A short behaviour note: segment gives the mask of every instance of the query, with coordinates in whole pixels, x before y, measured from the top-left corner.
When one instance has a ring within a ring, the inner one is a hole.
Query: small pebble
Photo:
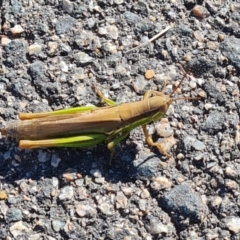
[[[25,31],[24,30],[21,26],[22,25],[16,25],[12,28],[10,28],[10,32],[14,35],[20,34]]]
[[[132,188],[130,187],[122,187],[121,189],[123,193],[127,196],[131,196],[133,192]]]
[[[20,235],[21,237],[23,233],[23,232],[28,233],[30,231],[30,227],[29,226],[25,226],[22,221],[19,221],[17,222],[12,225],[11,225],[9,229],[15,240],[16,239],[21,239]]]
[[[81,52],[77,52],[79,53],[75,54],[75,58],[76,62],[78,65],[79,66],[83,66],[92,62],[93,60],[93,58],[86,53],[84,52],[79,51]]]
[[[116,45],[113,44],[109,42],[105,43],[102,47],[105,51],[111,53],[112,54],[116,54],[117,53],[117,49]]]
[[[73,12],[74,7],[72,2],[68,0],[62,0],[62,6],[63,10],[70,14]]]
[[[1,201],[3,202],[0,202],[0,210],[1,214],[5,217],[9,208],[7,204],[6,205],[5,201]]]
[[[117,40],[118,38],[118,34],[119,36],[118,32],[118,28],[114,25],[110,25],[106,27],[108,33],[107,33],[110,38],[114,40]]]
[[[51,56],[55,55],[57,52],[58,46],[59,44],[57,42],[51,41],[52,42],[48,42],[47,46],[48,44],[48,54]]]
[[[107,28],[105,27],[99,27],[98,32],[100,35],[107,35],[108,33]]]
[[[116,26],[114,25],[109,25],[105,27],[99,27],[98,32],[101,35],[105,35],[114,40],[117,40],[118,38],[118,30]]]
[[[90,185],[92,181],[92,178],[90,176],[86,175],[84,179],[85,183],[86,186]]]
[[[73,168],[70,168],[66,170],[62,175],[63,178],[68,181],[72,181],[76,179],[77,179],[77,170]]]
[[[225,220],[227,228],[231,231],[235,233],[235,234],[240,233],[240,218],[238,217],[232,216],[234,217],[230,217]]]
[[[227,175],[232,177],[236,177],[238,174],[235,170],[230,167],[226,167],[226,171],[225,169]]]
[[[147,203],[145,199],[140,199],[138,203],[138,205],[140,210],[145,212],[147,208]]]
[[[218,207],[222,202],[222,198],[218,196],[214,198],[211,204],[213,207]]]
[[[204,106],[204,108],[208,111],[212,109],[213,107],[214,106],[210,103],[206,103]]]
[[[197,85],[198,84],[194,81],[190,81],[189,84],[192,89],[196,89]]]
[[[116,66],[116,73],[121,74],[123,76],[125,76],[129,74],[129,73],[125,67],[121,65],[117,65],[119,66]],[[116,83],[115,86],[117,84],[119,89],[119,83]],[[116,87],[115,88],[116,90]]]
[[[113,214],[113,207],[107,203],[103,203],[99,205],[98,208],[101,212],[107,216],[112,216]]]
[[[0,200],[6,200],[8,197],[7,193],[4,191],[0,191]]]
[[[156,178],[155,178],[153,183],[155,183],[155,184],[160,186],[161,188],[166,189],[170,189],[172,185],[172,184],[171,180],[170,182],[168,178],[164,177],[158,177]]]
[[[128,200],[124,194],[122,193],[124,192],[118,192],[116,198],[115,197],[116,204],[116,208],[119,209],[121,208],[122,209],[126,208],[128,204]]]
[[[58,167],[59,164],[61,160],[61,158],[60,158],[54,154],[53,156],[52,154],[51,165],[51,166],[55,168]]]
[[[199,154],[194,157],[194,159],[197,161],[204,161],[204,154],[202,153]]]
[[[167,51],[163,49],[162,48],[161,53],[162,57],[165,59],[169,58],[168,57],[168,51]]]
[[[123,4],[124,1],[122,0],[114,0],[114,3],[118,5]]]
[[[204,143],[198,140],[196,140],[192,143],[192,146],[195,150],[199,151],[204,150],[206,146],[205,145]]]
[[[221,141],[220,150],[222,153],[227,151],[231,149],[234,145],[234,139],[230,137],[227,137]]]
[[[85,199],[89,198],[89,195],[85,187],[81,186],[77,188],[76,189],[76,194],[80,200],[85,200]]]
[[[239,132],[240,126],[238,125],[236,125],[235,130],[235,135],[233,140],[234,140],[235,145],[238,145],[240,142],[240,130]]]
[[[149,15],[148,17],[150,21],[155,22],[156,21],[156,17],[152,15]]]
[[[145,79],[149,80],[155,76],[155,74],[154,70],[150,70],[152,69],[146,71],[144,77],[145,75]]]
[[[184,55],[184,60],[188,62],[192,59],[192,54],[189,52]]]
[[[201,31],[197,30],[193,32],[193,34],[196,40],[198,40],[200,42],[204,42],[205,39],[204,36]]]
[[[132,86],[137,93],[138,93],[144,90],[144,89],[147,84],[147,82],[143,76],[140,76],[138,77],[133,81]]]
[[[172,135],[173,135],[173,130],[168,122],[166,122],[163,120],[162,120],[156,125],[156,129],[158,136],[163,137],[168,137]]]
[[[227,179],[225,183],[225,184],[228,189],[235,190],[239,188],[239,186],[237,182],[233,180]]]
[[[225,35],[221,33],[218,35],[218,37],[219,41],[223,41],[225,37]]]
[[[50,160],[50,153],[47,152],[42,150],[39,150],[38,157],[38,161],[42,163],[46,162]]]
[[[80,68],[77,68],[75,73],[72,75],[72,79],[75,80],[82,80],[86,78],[87,78],[87,76],[84,71],[83,68],[79,67]]]
[[[149,192],[147,189],[144,189],[141,193],[140,197],[143,199],[146,199],[150,197],[150,193]]]
[[[193,15],[197,18],[202,19],[206,17],[206,9],[203,7],[199,5],[196,5],[192,10]]]
[[[96,216],[97,212],[96,209],[91,206],[84,204],[77,204],[76,208],[76,212],[79,217],[86,217],[84,216],[90,217],[92,218]]]
[[[28,51],[29,55],[37,54],[37,53],[41,52],[42,48],[40,44],[36,43],[33,44],[28,47]]]
[[[205,81],[204,80],[203,78],[197,78],[197,84],[201,86],[203,85]]]
[[[177,156],[177,157],[179,160],[183,160],[184,159],[184,155],[181,153],[180,152]]]
[[[84,184],[84,179],[77,179],[75,182],[76,185],[80,187],[82,187]]]
[[[102,177],[102,174],[100,170],[96,169],[92,169],[91,168],[90,173],[93,177],[98,178]]]
[[[97,177],[96,179],[95,177],[95,181],[94,179],[95,183],[100,184],[101,184],[101,185],[105,183],[105,178],[103,177]]]
[[[4,32],[8,31],[10,29],[11,25],[9,21],[5,20],[2,25],[1,30]]]
[[[2,37],[1,40],[1,45],[4,46],[5,46],[11,42],[11,41],[12,40],[7,37]]]
[[[126,37],[121,39],[122,46],[125,48],[133,46],[132,45],[132,41],[133,41],[131,36],[126,36]]]
[[[19,186],[20,190],[25,194],[27,194],[29,185],[24,181],[22,181]]]
[[[6,214],[6,218],[8,222],[15,222],[21,220],[22,220],[23,217],[22,212],[20,209],[13,207],[14,208],[9,208]]]
[[[199,93],[198,91],[198,96],[202,97],[200,98],[205,98],[206,96],[206,92],[204,91],[200,91]]]
[[[59,232],[65,224],[65,222],[60,220],[53,220],[52,223],[53,230],[56,232]]]
[[[217,47],[218,46],[214,43],[216,42],[210,41],[208,41],[207,44],[207,48],[213,50],[215,50]]]
[[[152,218],[151,220],[150,218],[150,222],[149,225],[145,225],[146,229],[148,230],[150,234],[155,235],[162,233],[166,234],[168,233],[168,229],[167,226],[162,224],[160,220],[156,218]]]
[[[72,186],[67,186],[63,188],[62,188],[59,195],[59,199],[62,200],[71,200],[73,198],[74,194],[74,190]]]
[[[67,66],[66,62],[62,61],[60,61],[59,65],[62,71],[62,72],[67,73],[68,71],[68,64]]]
[[[43,237],[42,233],[37,233],[35,234],[29,234],[28,236],[28,240],[37,240],[42,239],[42,235]],[[50,238],[52,237],[48,237],[48,240],[54,240]]]

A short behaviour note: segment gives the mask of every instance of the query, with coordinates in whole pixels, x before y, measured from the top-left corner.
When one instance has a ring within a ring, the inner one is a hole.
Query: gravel
[[[105,143],[90,149],[45,149],[21,150],[14,139],[0,138],[0,239],[125,239],[240,239],[240,192],[239,181],[240,177],[239,96],[240,48],[239,13],[240,5],[239,1],[149,1],[102,0],[98,1],[60,0],[16,0],[4,1],[0,2],[1,11],[0,58],[0,127],[4,127],[10,122],[17,119],[19,112],[41,112],[86,105],[102,105],[92,88],[94,84],[104,95],[119,103],[140,100],[147,90],[162,91],[169,95],[182,79],[179,63],[189,75],[172,96],[174,100],[164,118],[154,124],[149,124],[148,129],[154,139],[172,156],[168,159],[159,153],[157,149],[148,146],[141,128],[134,129],[127,138],[118,145],[111,165],[109,164],[110,154]],[[167,32],[160,37],[153,37],[170,26]]]

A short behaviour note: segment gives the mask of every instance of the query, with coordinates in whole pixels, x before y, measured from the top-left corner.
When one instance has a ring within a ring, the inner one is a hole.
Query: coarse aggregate
[[[169,160],[147,144],[141,128],[134,129],[128,137],[118,145],[111,165],[109,165],[110,154],[105,143],[90,149],[47,149],[21,150],[14,139],[0,137],[0,239],[56,240],[67,239],[110,239],[125,240],[190,239],[201,240],[230,239],[235,240],[240,239],[240,130],[239,122],[240,110],[239,96],[240,80],[240,1],[163,0],[87,0],[0,0],[0,128],[18,118],[18,112],[42,112],[90,104],[101,106],[101,101],[92,89],[93,84],[106,96],[120,103],[140,100],[147,90],[160,91],[166,82],[165,93],[169,95],[182,78],[181,65],[189,75],[172,97],[183,99],[174,101],[162,120],[149,125],[148,129],[155,141],[161,141],[171,156]],[[152,38],[168,27],[166,33],[156,39]],[[196,100],[186,100],[189,96]]]

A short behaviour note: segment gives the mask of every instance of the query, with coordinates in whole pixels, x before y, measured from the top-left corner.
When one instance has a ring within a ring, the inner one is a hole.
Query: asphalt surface
[[[19,112],[42,112],[88,105],[102,106],[101,101],[92,88],[93,84],[107,97],[119,103],[139,101],[147,90],[161,91],[165,84],[164,93],[169,95],[183,77],[180,65],[188,75],[171,98],[175,99],[162,119],[147,126],[154,140],[160,142],[170,156],[169,160],[155,148],[148,145],[140,127],[135,129],[118,145],[111,165],[109,165],[110,155],[106,142],[90,149],[45,149],[23,150],[18,147],[18,141],[2,136],[0,143],[0,239],[122,239],[126,240],[145,239],[240,239],[240,193],[239,189],[240,169],[239,103],[240,39],[240,1],[139,1],[107,0],[94,1],[46,0],[1,0],[0,95],[0,121],[2,129],[17,120]]]

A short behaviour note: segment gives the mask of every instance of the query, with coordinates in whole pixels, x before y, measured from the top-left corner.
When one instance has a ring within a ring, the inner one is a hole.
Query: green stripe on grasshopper
[[[103,134],[87,134],[89,135],[84,135],[71,137],[59,138],[54,139],[36,140],[20,140],[19,145],[21,148],[26,149],[40,148],[53,147],[63,147],[80,148],[84,148],[93,147],[96,145],[105,141],[107,137],[107,135]]]
[[[80,106],[82,107],[77,107],[65,109],[52,111],[51,112],[35,113],[19,113],[19,119],[24,120],[29,120],[33,119],[46,117],[51,116],[63,115],[70,114],[74,114],[89,111],[91,111],[97,108],[96,106]]]

